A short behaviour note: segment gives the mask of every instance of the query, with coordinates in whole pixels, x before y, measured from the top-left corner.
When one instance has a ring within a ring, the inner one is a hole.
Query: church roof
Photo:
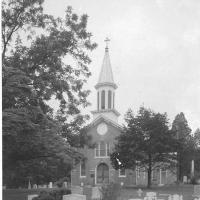
[[[109,124],[110,124],[115,127],[121,130],[123,129],[123,127],[117,123],[112,120],[108,118],[103,115],[101,115],[94,120],[87,126],[88,128],[92,126],[94,126],[98,124],[103,121]]]
[[[97,85],[95,87],[97,88],[101,86],[107,85],[114,86],[112,87],[117,88],[117,86],[114,82],[112,69],[111,66],[109,52],[108,47],[105,48],[105,53],[102,65],[101,70],[98,81]]]

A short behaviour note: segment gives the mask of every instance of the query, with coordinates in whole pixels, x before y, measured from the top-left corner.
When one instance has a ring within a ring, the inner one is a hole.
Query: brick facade
[[[114,146],[115,139],[120,133],[122,129],[118,122],[119,114],[115,108],[115,90],[118,88],[114,81],[110,62],[109,53],[108,47],[106,47],[102,66],[98,82],[95,87],[97,91],[97,110],[92,111],[93,115],[93,122],[89,125],[87,130],[87,134],[92,136],[93,143],[97,144],[97,150],[86,147],[79,150],[84,153],[86,159],[84,163],[81,177],[81,163],[77,164],[71,172],[71,185],[95,185],[102,184],[102,182],[114,182],[119,183],[125,185],[147,185],[147,173],[138,169],[134,171],[130,170],[125,170],[125,175],[121,176],[118,170],[114,170],[111,164],[109,156],[109,152],[111,152]],[[168,171],[157,170],[153,174],[152,183],[157,185],[158,184],[169,184],[175,182],[175,176]],[[101,154],[104,155],[102,158]]]

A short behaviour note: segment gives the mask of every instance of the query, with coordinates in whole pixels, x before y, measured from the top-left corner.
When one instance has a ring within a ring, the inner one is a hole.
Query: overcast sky
[[[136,112],[143,103],[145,107],[148,107],[157,112],[167,112],[169,118],[171,123],[176,115],[181,112],[184,112],[190,126],[194,130],[200,126],[200,0],[56,0],[46,0],[44,6],[46,12],[55,16],[64,17],[64,12],[68,5],[71,5],[76,13],[81,14],[85,13],[89,15],[88,28],[93,34],[93,40],[98,43],[98,48],[94,50],[91,56],[92,60],[90,67],[92,74],[88,82],[88,87],[92,92],[89,99],[93,106],[88,107],[88,111],[96,109],[96,93],[94,86],[97,82],[104,54],[105,45],[104,40],[107,35],[111,40],[109,46],[111,62],[115,81],[118,86],[116,93],[116,107],[121,114],[120,121],[122,124],[124,115],[128,108],[132,108]]]

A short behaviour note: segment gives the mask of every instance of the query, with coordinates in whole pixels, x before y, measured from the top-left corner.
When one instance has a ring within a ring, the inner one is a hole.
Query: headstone
[[[86,200],[86,195],[75,194],[72,194],[68,195],[63,195],[63,200]]]
[[[71,190],[72,194],[83,194],[83,188],[79,186],[71,186]]]
[[[172,195],[169,195],[168,200],[183,200],[183,196],[181,195],[176,194]]]
[[[63,187],[67,188],[67,182],[63,182]]]
[[[34,184],[33,187],[33,189],[37,189],[37,184]]]
[[[192,160],[191,163],[191,177],[195,176],[194,175],[194,160]]]
[[[48,188],[53,188],[53,183],[51,182],[49,182]]]
[[[31,184],[29,179],[28,188],[29,189],[31,189]]]
[[[101,193],[99,189],[99,187],[92,187],[92,195],[91,199],[93,200],[93,199],[97,200],[95,199],[101,199]]]
[[[183,176],[183,183],[187,183],[187,176]]]
[[[156,193],[157,192],[147,192],[146,195],[146,197],[144,197],[144,200],[157,200]]]
[[[140,188],[137,190],[137,193],[140,198],[141,197],[143,192]]]
[[[157,193],[156,195],[156,192],[146,192],[146,196],[149,197],[156,197]]]
[[[32,195],[28,195],[28,200],[32,200],[34,197],[38,197],[38,194],[30,194]]]

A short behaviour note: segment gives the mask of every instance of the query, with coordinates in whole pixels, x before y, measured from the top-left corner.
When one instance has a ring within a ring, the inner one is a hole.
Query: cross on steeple
[[[106,49],[108,49],[108,44],[110,41],[110,40],[107,36],[105,40],[104,40],[106,44]]]

